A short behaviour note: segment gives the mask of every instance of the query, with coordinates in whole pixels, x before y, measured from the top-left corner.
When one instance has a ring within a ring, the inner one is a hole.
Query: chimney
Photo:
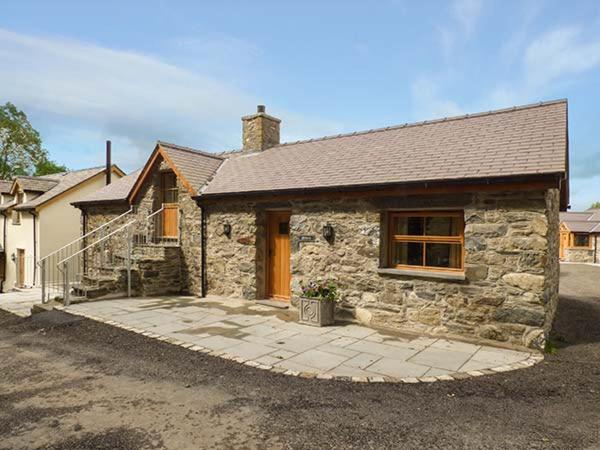
[[[246,153],[261,151],[280,144],[280,124],[281,120],[266,114],[266,109],[264,105],[258,105],[256,114],[242,117],[243,127],[243,152]]]
[[[106,144],[106,170],[105,168],[106,176],[106,185],[110,184],[111,182],[112,171],[111,154],[111,141],[107,139]]]

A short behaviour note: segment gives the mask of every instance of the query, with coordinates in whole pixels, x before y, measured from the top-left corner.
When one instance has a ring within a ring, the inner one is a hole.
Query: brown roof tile
[[[9,180],[0,180],[0,193],[10,193],[12,188],[13,182]]]
[[[126,201],[129,194],[135,182],[141,173],[141,169],[138,169],[130,174],[118,179],[85,197],[78,201],[71,203],[74,205],[80,205],[84,204]]]
[[[560,221],[566,225],[571,232],[588,233],[600,233],[600,210],[588,210],[584,212],[568,212],[560,213]]]
[[[493,177],[523,176],[566,172],[567,129],[567,100],[560,100],[489,112],[418,123],[284,144],[256,153],[246,154],[233,152],[203,191],[202,196],[244,193],[376,185],[428,181],[443,181]]]
[[[43,177],[25,176],[20,176],[15,179],[24,191],[41,192],[45,192],[49,190],[58,184],[60,176],[64,175],[62,173],[60,174],[48,175]]]
[[[184,176],[196,192],[212,178],[218,168],[224,161],[223,157],[210,153],[161,141],[158,141],[158,145],[164,150],[175,165],[180,173]]]
[[[39,196],[30,201],[26,202],[15,207],[15,209],[32,209],[41,205],[85,181],[105,171],[104,166],[79,170],[53,175],[51,176],[57,180],[52,187]]]

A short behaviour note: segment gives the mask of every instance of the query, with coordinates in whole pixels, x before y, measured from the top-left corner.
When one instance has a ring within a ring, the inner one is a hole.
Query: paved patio
[[[491,373],[490,369],[499,372],[530,366],[541,359],[541,355],[442,339],[393,335],[362,326],[350,324],[320,328],[298,324],[295,310],[284,310],[257,304],[249,301],[211,297],[200,299],[193,297],[163,297],[110,300],[73,305],[64,309],[69,312],[118,326],[195,350],[227,358],[256,367],[290,374],[323,378],[351,377],[356,381],[384,381],[399,380],[412,382],[423,381],[449,380],[462,377],[455,374],[475,376]]]
[[[34,304],[41,303],[41,289],[37,288],[31,288],[29,289],[24,289],[17,291],[12,291],[0,294],[0,309],[10,312],[21,317],[28,317],[31,313],[31,309]]]

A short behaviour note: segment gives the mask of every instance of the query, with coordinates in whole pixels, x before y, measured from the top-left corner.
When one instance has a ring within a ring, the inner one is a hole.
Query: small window
[[[279,234],[282,235],[288,235],[289,233],[289,222],[280,222],[279,225]]]
[[[20,225],[21,223],[21,213],[22,212],[13,210],[12,213],[12,224],[15,225]]]
[[[431,270],[463,271],[464,225],[463,212],[408,212],[390,213],[389,220],[389,249],[388,266],[394,268],[421,268]]]
[[[174,172],[164,172],[162,175],[162,198],[163,203],[169,204],[178,203],[178,195],[177,178]]]
[[[573,247],[590,247],[590,236],[587,234],[574,234],[573,239]]]

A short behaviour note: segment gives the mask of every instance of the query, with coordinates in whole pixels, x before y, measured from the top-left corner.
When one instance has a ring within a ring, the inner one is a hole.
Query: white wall
[[[11,254],[17,255],[17,248],[25,249],[27,279],[33,281],[33,271],[36,270],[35,279],[39,283],[39,271],[34,263],[45,256],[78,238],[81,234],[81,211],[70,204],[81,199],[101,188],[105,185],[105,174],[101,173],[96,176],[39,207],[37,211],[38,216],[36,220],[37,257],[34,261],[33,215],[26,211],[21,212],[21,225],[12,225],[10,214],[7,223],[6,256],[6,276],[3,288],[4,292],[14,288],[17,281],[17,263],[12,261]],[[120,178],[119,174],[113,171],[113,180]],[[30,194],[25,201],[30,200],[36,196]]]
[[[16,287],[17,277],[17,249],[24,249],[26,261],[25,268],[25,277],[28,282],[33,282],[33,272],[35,267],[33,241],[33,217],[29,212],[21,211],[21,225],[13,225],[10,215],[7,220],[7,236],[5,245],[6,251],[6,276],[3,287],[4,292]],[[11,260],[14,253],[15,261]]]
[[[81,211],[71,205],[71,203],[80,200],[94,192],[105,186],[105,174],[101,173],[82,184],[76,189],[70,191],[40,208],[39,214],[40,222],[40,234],[39,238],[40,246],[40,259],[78,238],[81,234]],[[112,177],[113,181],[121,177],[114,170]]]

